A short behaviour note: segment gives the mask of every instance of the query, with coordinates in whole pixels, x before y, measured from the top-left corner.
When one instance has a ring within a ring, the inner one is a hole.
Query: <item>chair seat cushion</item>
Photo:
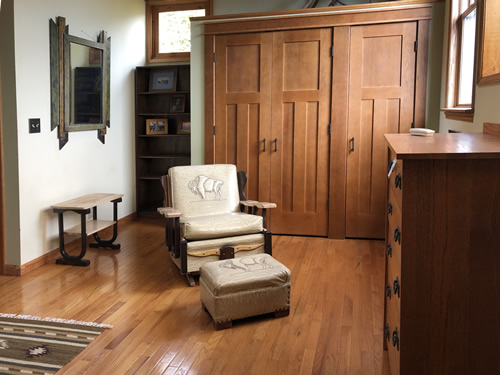
[[[263,220],[261,216],[242,213],[227,213],[227,214],[193,217],[182,217],[180,221],[182,226],[182,234],[185,239],[189,241],[193,240],[217,238],[257,233],[263,231]]]

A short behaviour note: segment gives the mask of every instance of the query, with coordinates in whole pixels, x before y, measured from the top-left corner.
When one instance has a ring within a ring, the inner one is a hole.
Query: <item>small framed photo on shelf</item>
[[[168,134],[168,120],[166,119],[147,119],[146,122],[146,134],[149,135],[163,135]]]
[[[190,119],[181,119],[178,124],[177,134],[190,134],[191,132],[191,123]]]
[[[176,69],[163,69],[161,70],[152,70],[150,76],[149,91],[174,92],[176,91],[176,87],[177,73]]]
[[[175,95],[171,97],[170,112],[176,113],[183,113],[185,109],[185,96],[183,95]]]

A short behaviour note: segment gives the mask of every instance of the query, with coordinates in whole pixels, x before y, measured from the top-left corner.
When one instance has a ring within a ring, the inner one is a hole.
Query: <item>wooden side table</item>
[[[117,204],[122,201],[123,194],[94,193],[83,196],[56,204],[51,206],[54,212],[58,214],[59,234],[59,247],[62,257],[56,260],[56,264],[61,264],[79,266],[89,266],[90,260],[82,259],[86,252],[86,239],[87,235],[93,234],[96,241],[89,244],[90,247],[114,249],[119,249],[121,245],[112,243],[116,240],[118,231],[117,218],[118,215]],[[81,251],[78,256],[70,255],[65,251],[64,238],[64,233],[69,234],[81,234]],[[113,221],[97,220],[97,206],[109,202],[113,203]],[[63,214],[68,211],[72,211],[81,215],[81,224],[75,226],[66,230],[64,228]],[[113,225],[113,234],[111,239],[102,241],[97,232]],[[86,220],[86,214],[90,213],[92,208],[93,219],[89,221]]]

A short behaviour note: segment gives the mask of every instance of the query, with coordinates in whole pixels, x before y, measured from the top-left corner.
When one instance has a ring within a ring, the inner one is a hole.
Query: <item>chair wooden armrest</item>
[[[276,203],[268,202],[256,202],[258,203],[257,207],[262,209],[266,208],[276,208],[277,206],[277,204]]]
[[[161,214],[166,218],[174,218],[183,216],[182,212],[179,211],[171,207],[159,207],[157,210],[157,212]]]
[[[272,208],[276,208],[278,206],[274,203],[268,202],[262,202],[251,200],[247,200],[245,201],[240,201],[240,204],[247,207],[254,207],[262,209]]]
[[[255,207],[258,202],[253,200],[240,200],[240,205],[247,207]]]

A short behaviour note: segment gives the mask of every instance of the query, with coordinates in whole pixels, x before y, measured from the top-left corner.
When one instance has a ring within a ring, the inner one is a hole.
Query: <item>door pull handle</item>
[[[351,139],[351,152],[354,152],[355,148],[355,139],[353,136]]]
[[[275,145],[274,152],[277,152],[277,145],[278,141],[276,137],[274,140]]]
[[[263,152],[266,152],[266,138],[264,138],[263,141]]]

